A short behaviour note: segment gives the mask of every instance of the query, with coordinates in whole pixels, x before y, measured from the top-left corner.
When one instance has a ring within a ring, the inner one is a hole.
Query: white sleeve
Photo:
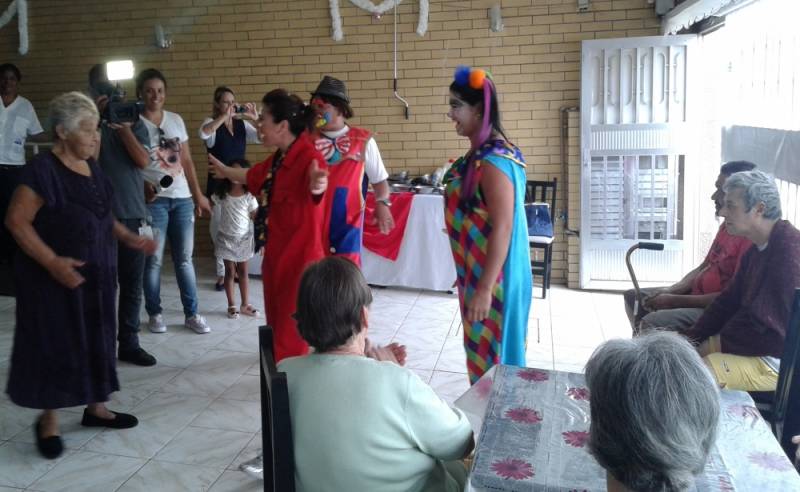
[[[203,127],[214,120],[210,117],[206,117],[203,121],[198,131],[199,136],[205,143],[207,148],[214,147],[215,143],[216,132],[212,132],[210,135],[204,134]]]
[[[35,135],[43,132],[44,131],[42,127],[35,111],[31,103],[28,101],[28,108],[30,116],[28,119],[30,123],[26,131],[28,136]]]
[[[368,178],[369,182],[373,184],[382,182],[388,178],[388,173],[385,167],[376,142],[371,136],[367,142],[365,152],[365,171]]]
[[[246,139],[247,143],[261,143],[259,138],[258,131],[250,122],[244,121],[245,128],[246,132]]]
[[[172,115],[170,119],[170,126],[168,134],[169,138],[173,138],[178,137],[181,143],[188,141],[188,136],[185,124],[181,116],[175,113],[168,113]],[[162,125],[166,127],[168,125]],[[165,133],[167,130],[165,127]]]
[[[252,194],[248,194],[249,197],[248,202],[248,211],[250,212],[254,211],[258,209],[258,203],[256,199]]]

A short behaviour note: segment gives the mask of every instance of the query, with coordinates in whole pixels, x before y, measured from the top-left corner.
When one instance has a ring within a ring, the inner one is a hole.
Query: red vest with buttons
[[[362,240],[363,215],[367,183],[365,175],[365,157],[366,145],[371,136],[371,131],[351,126],[346,134],[336,138],[330,138],[319,132],[315,132],[312,137],[316,148],[325,158],[328,165],[328,188],[325,194],[327,216],[325,220],[323,235],[327,249],[331,255],[345,256],[359,265]]]

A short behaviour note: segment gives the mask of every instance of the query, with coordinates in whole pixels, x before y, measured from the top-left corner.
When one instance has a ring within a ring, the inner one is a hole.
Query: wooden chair
[[[277,371],[273,351],[273,332],[271,327],[266,325],[259,328],[259,339],[262,437],[264,490],[268,492],[294,492],[295,486],[293,445],[288,390],[286,374]]]
[[[775,392],[754,392],[750,393],[763,417],[771,424],[774,434],[789,457],[793,462],[795,445],[791,443],[792,436],[800,434],[800,373],[800,317],[800,288],[796,288],[795,292],[790,319],[787,327],[783,353],[781,358],[778,382]]]
[[[529,245],[534,251],[541,250],[543,255],[542,260],[535,260],[533,255],[531,262],[531,270],[532,276],[538,275],[542,275],[542,299],[546,299],[546,293],[550,287],[552,260],[552,248],[555,237],[539,236],[529,236]],[[552,181],[542,181],[528,180],[526,184],[526,190],[525,203],[531,203],[535,202],[548,203],[550,207],[551,220],[555,225],[557,181],[555,177]]]

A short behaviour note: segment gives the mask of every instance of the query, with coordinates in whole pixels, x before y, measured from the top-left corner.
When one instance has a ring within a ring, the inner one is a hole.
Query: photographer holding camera
[[[212,115],[204,120],[199,130],[199,136],[205,143],[208,152],[226,165],[237,159],[245,159],[246,143],[259,143],[258,131],[247,119],[254,121],[258,120],[258,114],[255,104],[251,103],[244,105],[237,104],[233,90],[225,86],[220,86],[215,89],[213,98]],[[223,288],[223,283],[225,272],[223,261],[216,253],[217,247],[215,243],[216,273],[217,278],[215,288],[220,292]],[[217,234],[219,218],[219,207],[214,206],[211,216],[210,225],[210,234],[213,241]],[[206,189],[206,196],[210,199],[215,192],[220,181],[212,176],[209,171]]]
[[[102,65],[95,65],[89,72],[89,90],[102,117],[100,124],[101,143],[97,162],[110,179],[114,190],[112,205],[113,212],[118,221],[135,234],[146,234],[148,227],[146,222],[147,212],[143,193],[144,183],[140,169],[148,168],[150,156],[146,146],[150,143],[147,129],[139,117],[136,103],[124,103],[125,93],[118,90],[105,79]],[[157,359],[140,347],[138,336],[145,260],[145,254],[118,241],[118,263],[119,305],[117,314],[118,320],[118,359],[140,366],[153,366]],[[126,109],[127,121],[120,121],[118,108]]]

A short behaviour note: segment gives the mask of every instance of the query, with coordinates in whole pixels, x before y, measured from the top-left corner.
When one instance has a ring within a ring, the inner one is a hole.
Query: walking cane
[[[644,242],[639,242],[630,247],[626,253],[625,262],[634,287],[635,295],[635,299],[633,308],[634,324],[638,333],[641,319],[647,312],[643,304],[644,299],[631,262],[631,254],[638,249],[644,249],[657,251],[661,251],[665,248],[663,243]]]

